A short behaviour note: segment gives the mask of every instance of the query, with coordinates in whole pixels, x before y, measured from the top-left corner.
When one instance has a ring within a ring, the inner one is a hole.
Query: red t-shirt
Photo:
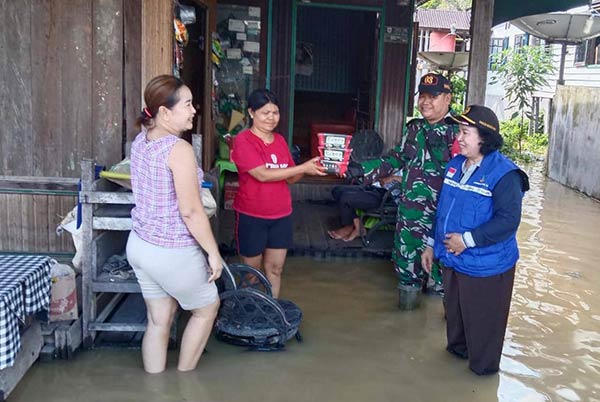
[[[239,177],[239,189],[234,200],[233,207],[237,212],[264,219],[275,219],[287,216],[292,213],[291,194],[286,180],[271,182],[260,182],[247,172],[261,165],[271,169],[284,168],[295,166],[294,162],[285,139],[279,134],[275,133],[273,143],[265,144],[261,139],[249,130],[244,130],[235,137],[232,152],[232,159],[237,168]]]

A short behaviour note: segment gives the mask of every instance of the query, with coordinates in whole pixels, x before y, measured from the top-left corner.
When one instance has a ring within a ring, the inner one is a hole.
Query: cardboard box
[[[224,209],[229,210],[233,210],[233,202],[239,188],[239,181],[232,181],[230,182],[226,182],[224,186]]]

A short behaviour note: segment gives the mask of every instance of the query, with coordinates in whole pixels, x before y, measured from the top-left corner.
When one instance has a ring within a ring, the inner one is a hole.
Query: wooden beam
[[[154,77],[161,74],[172,74],[173,62],[173,2],[170,0],[144,0],[142,3],[142,36],[141,40],[142,60],[142,80],[141,85],[142,91],[150,80]]]
[[[494,0],[474,0],[471,15],[471,43],[468,76],[467,104],[475,104],[484,105],[486,92],[489,52],[494,4]]]

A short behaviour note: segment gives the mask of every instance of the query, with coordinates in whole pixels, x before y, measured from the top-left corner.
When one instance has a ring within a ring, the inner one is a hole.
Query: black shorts
[[[253,257],[262,254],[266,248],[275,249],[288,249],[293,247],[293,225],[291,215],[276,219],[266,219],[249,216],[242,213],[236,212],[236,239],[239,255],[246,257]]]

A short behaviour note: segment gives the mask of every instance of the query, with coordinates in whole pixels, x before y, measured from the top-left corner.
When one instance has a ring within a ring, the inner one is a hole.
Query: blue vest
[[[446,252],[443,242],[446,233],[463,233],[474,229],[491,219],[493,212],[492,192],[500,179],[510,171],[520,168],[496,150],[484,157],[479,167],[465,184],[460,184],[460,178],[462,174],[462,165],[466,158],[460,155],[452,159],[447,166],[443,185],[438,204],[436,219],[434,254],[446,266],[451,267],[457,271],[474,277],[484,277],[496,275],[506,271],[515,265],[519,257],[515,231],[506,241],[483,247],[466,248],[459,256]]]

